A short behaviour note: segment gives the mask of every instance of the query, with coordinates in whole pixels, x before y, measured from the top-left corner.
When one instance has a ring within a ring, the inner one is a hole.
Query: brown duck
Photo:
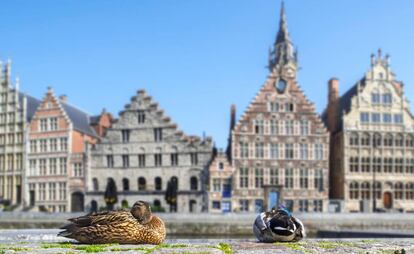
[[[98,244],[109,243],[132,244],[160,244],[165,240],[166,232],[164,222],[158,217],[152,214],[150,207],[145,201],[138,201],[133,206],[130,211],[126,210],[102,212],[69,219],[70,223],[60,229],[65,229],[57,235],[74,239],[82,243]]]

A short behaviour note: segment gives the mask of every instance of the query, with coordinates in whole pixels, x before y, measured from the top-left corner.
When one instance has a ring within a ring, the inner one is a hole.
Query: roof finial
[[[382,51],[380,47],[378,50],[378,59],[381,60],[382,56]]]

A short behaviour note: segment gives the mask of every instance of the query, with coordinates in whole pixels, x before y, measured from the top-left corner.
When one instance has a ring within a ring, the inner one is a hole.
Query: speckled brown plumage
[[[82,243],[92,243],[96,244],[109,243],[132,244],[159,244],[164,241],[166,234],[165,226],[163,221],[159,217],[152,215],[149,207],[147,203],[142,201],[137,201],[130,211],[125,210],[97,213],[70,219],[71,223],[63,227],[64,231],[60,232],[58,236],[62,236],[74,239]]]

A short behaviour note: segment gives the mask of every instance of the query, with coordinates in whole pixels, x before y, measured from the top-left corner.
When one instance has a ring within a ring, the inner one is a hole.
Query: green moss
[[[70,242],[62,242],[60,243],[42,243],[41,248],[47,249],[52,248],[72,248],[74,247],[72,243]]]
[[[184,248],[189,246],[185,244],[170,244],[162,243],[158,245],[158,247],[163,248]]]
[[[78,246],[77,245],[76,250],[80,250],[84,251],[88,253],[94,253],[101,252],[105,251],[106,247],[107,246],[99,245],[88,245],[86,246]]]
[[[27,251],[31,250],[31,248],[19,247],[10,247],[7,249],[12,250],[17,252],[22,251]]]
[[[334,249],[340,247],[354,247],[355,245],[354,243],[345,241],[318,241],[314,243],[316,244],[315,245],[320,248],[325,249]]]
[[[146,251],[150,248],[141,247],[131,248],[125,247],[127,248],[116,247],[114,248],[112,248],[109,250],[114,252],[117,251]]]
[[[220,250],[225,254],[233,254],[232,246],[230,244],[224,243],[220,243],[215,247]]]
[[[365,239],[360,241],[363,243],[370,244],[374,243],[378,243],[378,241],[376,240],[369,239]]]

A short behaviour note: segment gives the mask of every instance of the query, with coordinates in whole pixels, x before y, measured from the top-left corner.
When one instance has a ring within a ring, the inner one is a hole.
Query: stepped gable
[[[135,96],[131,97],[130,102],[124,106],[124,110],[119,112],[119,118],[115,121],[114,128],[117,128],[117,124],[121,123],[123,120],[127,121],[127,113],[142,110],[148,111],[152,113],[156,122],[151,123],[152,125],[161,127],[166,128],[170,128],[174,130],[174,135],[168,138],[173,138],[179,141],[185,142],[189,144],[201,144],[205,142],[210,143],[212,142],[212,138],[208,137],[204,140],[198,136],[192,135],[186,135],[183,131],[179,129],[177,124],[172,120],[170,116],[166,115],[165,111],[159,106],[159,103],[153,100],[152,96],[148,95],[144,89],[140,89]]]

